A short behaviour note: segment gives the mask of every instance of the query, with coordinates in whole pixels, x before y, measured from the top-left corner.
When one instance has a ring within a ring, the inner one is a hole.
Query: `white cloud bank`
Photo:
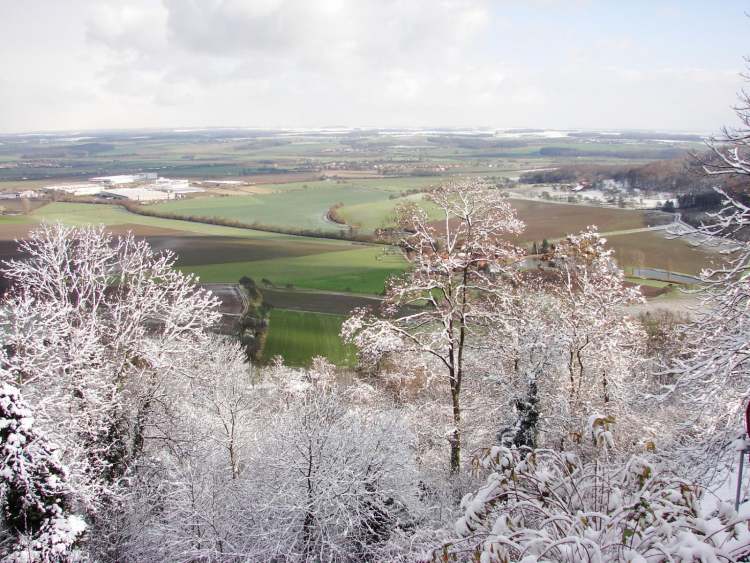
[[[555,25],[554,1],[536,2],[540,22],[514,19],[510,2],[482,0],[202,0],[129,1],[38,0],[33,3],[7,3],[1,26],[0,64],[7,70],[0,77],[0,131],[137,127],[212,126],[305,127],[329,126],[458,126],[594,128],[661,128],[710,131],[731,119],[729,108],[740,85],[741,53],[732,53],[710,65],[694,65],[688,44],[681,64],[641,47],[637,30],[614,29],[606,41],[567,28],[552,36],[539,31]],[[589,2],[568,7],[586,19]],[[674,51],[665,37],[665,52]]]

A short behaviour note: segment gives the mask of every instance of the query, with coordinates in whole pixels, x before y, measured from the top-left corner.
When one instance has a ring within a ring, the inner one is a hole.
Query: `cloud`
[[[150,99],[156,104],[191,103],[195,98],[214,99],[224,110],[227,86],[245,93],[249,107],[277,107],[279,99],[302,108],[309,116],[317,112],[330,122],[333,108],[363,106],[358,122],[376,123],[396,105],[417,109],[448,105],[447,94],[454,96],[481,82],[485,100],[496,84],[497,70],[480,49],[491,22],[489,3],[484,0],[415,0],[407,3],[394,0],[347,1],[271,0],[165,0],[160,10],[150,11],[143,6],[108,4],[90,12],[87,28],[88,43],[105,47],[112,57],[100,72],[103,87],[119,94]],[[284,122],[283,117],[273,116],[275,122]],[[211,108],[208,115],[220,113]]]
[[[331,124],[358,126],[459,126],[482,125],[501,127],[672,127],[713,130],[732,116],[728,108],[739,85],[741,54],[723,45],[711,60],[702,59],[705,44],[677,42],[668,24],[673,12],[643,14],[643,21],[619,22],[617,9],[586,1],[571,4],[557,0],[535,0],[524,4],[505,0],[148,0],[70,0],[64,4],[49,0],[30,3],[10,3],[0,27],[4,38],[0,58],[14,91],[0,89],[0,130],[140,126],[320,126]],[[663,29],[663,39],[641,31],[641,24]],[[699,36],[704,29],[678,30]],[[728,41],[734,36],[726,32],[720,39]]]
[[[152,3],[143,5],[122,3],[103,3],[93,5],[92,10],[87,20],[86,39],[92,44],[100,44],[114,51],[147,54],[164,51],[166,44],[165,30],[167,11],[159,3]]]
[[[249,2],[245,0],[166,0],[167,22],[171,43],[194,52],[234,57],[256,53],[271,54],[280,58],[291,56],[306,60],[315,58],[336,60],[341,54],[356,61],[375,64],[383,60],[390,64],[401,58],[408,60],[420,54],[445,52],[449,46],[468,43],[485,28],[489,17],[488,3],[484,0],[413,0],[409,2],[394,0],[361,1],[325,0],[314,2],[307,0],[262,0]]]

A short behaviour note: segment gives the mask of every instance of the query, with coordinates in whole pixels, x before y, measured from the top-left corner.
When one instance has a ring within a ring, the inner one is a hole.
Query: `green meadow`
[[[151,217],[133,214],[118,206],[98,204],[51,203],[28,215],[1,217],[0,224],[7,238],[22,237],[28,229],[42,221],[59,222],[74,226],[101,224],[119,232],[131,229],[136,235],[145,237],[155,248],[173,250],[178,256],[178,267],[184,271],[197,274],[204,283],[236,283],[241,276],[248,275],[258,280],[265,279],[278,287],[292,286],[301,288],[360,293],[380,293],[388,276],[404,272],[407,263],[398,255],[385,253],[385,247],[347,241],[297,236],[254,230]]]
[[[404,272],[407,264],[400,256],[383,253],[383,247],[373,246],[365,246],[350,250],[309,255],[305,256],[241,262],[232,262],[185,266],[183,270],[197,274],[203,282],[235,282],[245,274],[259,281],[265,278],[278,287],[288,286],[329,291],[378,294],[383,291],[385,281],[389,276]]]
[[[340,204],[347,208],[354,207],[367,217],[365,221],[354,219],[351,224],[363,222],[362,229],[369,231],[378,227],[398,200],[390,199],[409,189],[420,189],[440,182],[440,178],[402,178],[384,179],[368,180],[332,180],[263,185],[258,187],[270,193],[226,196],[203,196],[155,204],[153,209],[186,217],[197,217],[229,219],[250,225],[254,224],[274,226],[286,229],[299,229],[329,231],[340,231],[341,226],[329,221],[326,216],[332,205]]]
[[[336,365],[345,366],[354,366],[356,358],[354,347],[343,344],[339,336],[341,325],[345,317],[337,315],[273,309],[271,313],[268,335],[264,350],[264,359],[267,361],[277,355],[283,356],[287,365],[294,366],[307,366],[314,356],[323,356]]]

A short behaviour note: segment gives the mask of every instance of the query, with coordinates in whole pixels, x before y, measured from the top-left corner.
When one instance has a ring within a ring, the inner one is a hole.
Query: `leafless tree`
[[[397,224],[403,234],[398,242],[411,266],[410,272],[400,279],[392,279],[388,285],[381,316],[376,317],[362,310],[350,318],[341,330],[344,338],[357,344],[362,362],[372,364],[388,353],[418,353],[434,358],[444,383],[448,386],[452,416],[452,427],[449,432],[451,472],[457,473],[461,466],[461,433],[462,419],[461,394],[464,382],[467,350],[478,344],[477,335],[492,328],[498,317],[492,313],[499,308],[491,302],[503,299],[503,288],[513,277],[524,253],[508,239],[521,232],[524,226],[509,203],[496,191],[480,181],[472,179],[449,183],[428,194],[426,199],[434,212],[435,221],[423,208],[413,205],[402,206],[397,211]]]

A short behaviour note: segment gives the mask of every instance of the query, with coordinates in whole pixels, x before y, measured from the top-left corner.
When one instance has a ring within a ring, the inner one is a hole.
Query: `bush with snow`
[[[459,538],[432,553],[433,561],[479,561],[487,563],[554,561],[558,562],[605,561],[647,562],[676,561],[734,561],[750,553],[750,537],[747,518],[738,516],[731,506],[720,504],[718,510],[706,514],[701,505],[702,489],[665,472],[643,459],[634,457],[624,464],[583,463],[574,454],[551,451],[497,447],[487,448],[473,460],[477,471],[489,470],[485,485],[473,494],[466,495],[461,504],[464,514],[454,525]]]

